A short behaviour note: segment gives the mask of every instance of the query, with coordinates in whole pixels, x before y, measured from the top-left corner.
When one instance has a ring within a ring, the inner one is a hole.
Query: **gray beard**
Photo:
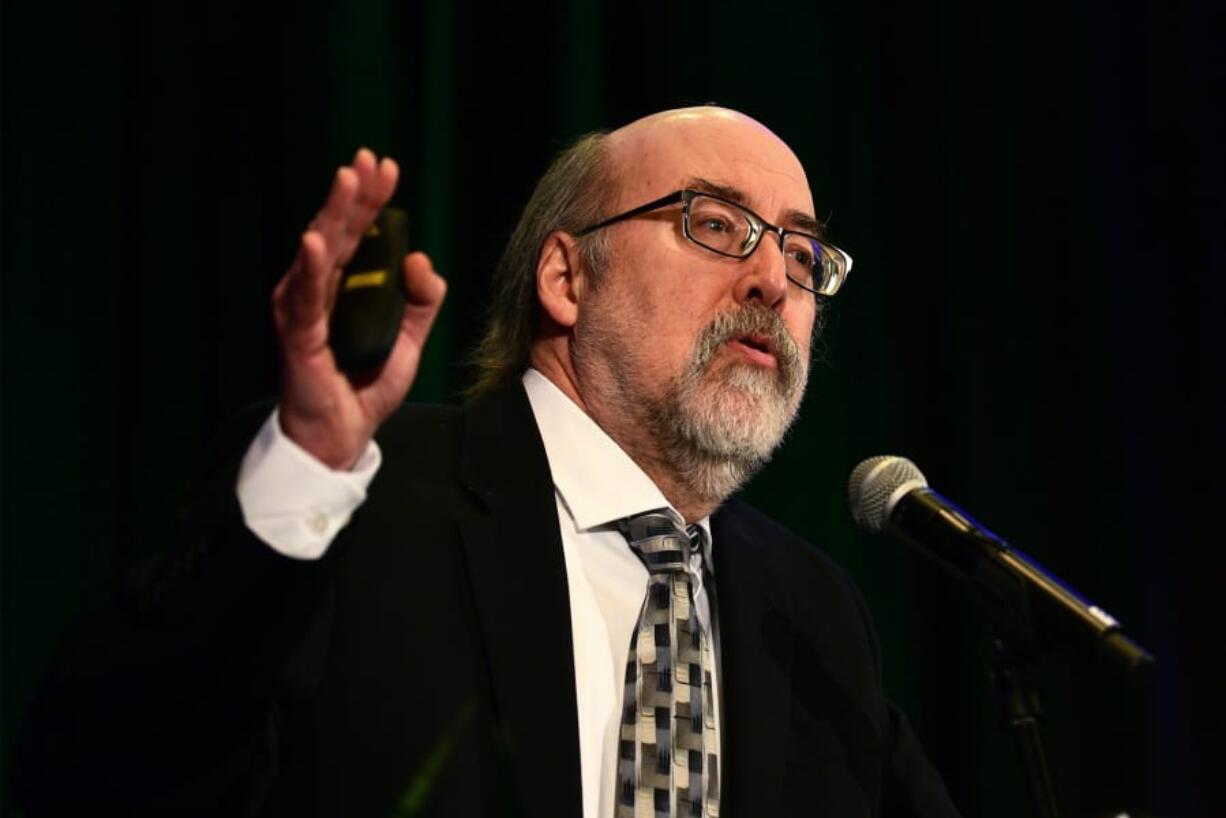
[[[697,497],[718,506],[768,462],[795,419],[808,374],[806,359],[788,334],[778,314],[762,305],[753,305],[718,315],[700,334],[686,370],[672,382],[662,399],[647,403],[647,421],[675,473]],[[771,370],[741,362],[727,363],[716,373],[709,371],[713,359],[730,339],[753,333],[770,338],[776,350],[777,369]]]

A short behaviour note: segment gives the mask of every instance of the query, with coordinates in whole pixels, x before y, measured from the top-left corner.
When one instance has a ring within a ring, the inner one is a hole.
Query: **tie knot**
[[[701,555],[701,544],[702,531],[696,524],[683,529],[676,524],[671,516],[658,510],[623,519],[619,523],[619,527],[632,548],[652,574],[687,570],[692,552]]]

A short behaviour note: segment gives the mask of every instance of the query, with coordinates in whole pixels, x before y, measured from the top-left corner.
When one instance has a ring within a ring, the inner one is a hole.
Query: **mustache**
[[[716,353],[729,341],[748,335],[760,336],[769,340],[779,366],[779,377],[784,384],[792,385],[798,377],[804,378],[804,357],[798,344],[791,338],[779,313],[755,301],[743,307],[717,314],[701,331],[697,340],[693,360],[694,368],[700,371],[706,368]]]

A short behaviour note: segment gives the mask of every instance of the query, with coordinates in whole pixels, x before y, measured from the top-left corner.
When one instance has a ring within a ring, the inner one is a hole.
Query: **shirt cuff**
[[[248,449],[240,468],[236,489],[245,524],[260,539],[276,551],[290,558],[311,560],[320,558],[366,497],[367,488],[381,464],[381,451],[373,439],[350,471],[335,471],[321,463],[284,434],[279,423],[279,409],[274,409]]]

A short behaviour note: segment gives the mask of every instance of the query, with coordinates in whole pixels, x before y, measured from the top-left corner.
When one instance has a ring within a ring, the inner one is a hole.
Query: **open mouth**
[[[727,344],[756,364],[774,368],[777,364],[777,350],[773,342],[767,336],[756,334],[748,334],[735,337]]]

